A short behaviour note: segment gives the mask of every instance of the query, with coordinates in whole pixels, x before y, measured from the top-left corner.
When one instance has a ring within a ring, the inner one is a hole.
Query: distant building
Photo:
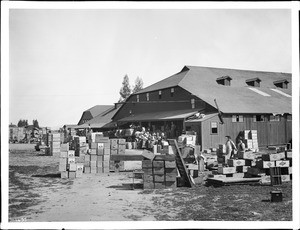
[[[257,130],[258,142],[259,146],[283,144],[290,142],[292,138],[292,76],[288,73],[254,71],[231,69],[190,66],[185,66],[180,72],[149,86],[130,96],[114,115],[112,119],[120,128],[128,128],[130,124],[137,123],[153,131],[160,130],[178,137],[183,132],[191,130],[197,132],[198,141],[203,149],[217,146],[226,140],[225,136],[229,135],[234,139],[238,138],[243,130]]]

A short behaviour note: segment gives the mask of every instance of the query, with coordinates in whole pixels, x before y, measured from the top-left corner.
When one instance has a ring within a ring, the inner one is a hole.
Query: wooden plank
[[[182,177],[183,177],[188,187],[192,187],[193,185],[193,184],[186,168],[183,160],[181,156],[181,152],[179,148],[178,149],[177,141],[173,139],[170,139],[169,141],[170,145],[174,146],[176,151],[175,150],[175,154],[176,164],[178,169],[181,176]]]

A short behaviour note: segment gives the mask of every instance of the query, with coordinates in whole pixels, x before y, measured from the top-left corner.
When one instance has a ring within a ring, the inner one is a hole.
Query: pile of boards
[[[142,161],[142,170],[144,173],[143,184],[143,188],[146,189],[155,189],[172,188],[176,187],[176,178],[178,174],[177,171],[175,157],[174,155],[157,155],[159,156],[155,156],[153,160],[151,160],[147,159]]]
[[[219,164],[217,170],[213,170],[211,175],[209,175],[209,179],[222,180],[228,180],[228,182],[230,178],[236,178],[237,181],[242,178],[246,178],[259,179],[257,180],[264,184],[271,184],[270,169],[273,168],[280,168],[279,172],[280,176],[282,182],[286,182],[291,180],[292,176],[292,152],[278,147],[269,147],[266,152],[260,153],[254,153],[251,151],[247,151],[243,153],[238,153],[237,158],[239,159],[228,159],[227,164],[226,162]]]

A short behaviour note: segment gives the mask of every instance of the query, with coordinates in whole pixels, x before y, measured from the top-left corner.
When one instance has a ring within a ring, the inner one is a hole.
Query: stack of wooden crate
[[[77,177],[82,177],[83,169],[83,163],[76,162],[75,151],[73,150],[69,150],[69,144],[63,144],[61,147],[60,155],[59,170],[61,173],[61,178],[68,178],[73,179]]]
[[[259,151],[258,144],[257,130],[245,130],[244,133],[244,139],[246,147],[246,148],[251,150],[255,152],[258,152]]]
[[[75,156],[84,156],[86,153],[88,148],[87,148],[88,146],[86,142],[86,137],[84,136],[74,136],[74,142]]]
[[[128,141],[127,143],[125,139],[119,138],[121,139],[110,139],[110,146],[111,148],[110,153],[111,155],[115,155],[120,154],[120,155],[125,154],[126,145],[128,145]],[[124,171],[124,161],[110,161],[109,168],[109,170],[115,172]],[[130,141],[129,143],[131,143]]]
[[[271,183],[270,167],[271,168],[278,168],[277,172],[279,172],[281,176],[281,181],[283,182],[287,182],[291,180],[292,174],[292,163],[291,158],[289,158],[291,152],[286,152],[290,154],[286,154],[285,152],[279,152],[278,154],[274,149],[272,153],[269,148],[269,153],[265,154],[263,154],[261,159],[256,163],[256,167],[260,169],[265,171],[265,175],[262,175],[262,180],[261,182],[265,184]]]
[[[85,155],[84,172],[87,173],[108,173],[109,171],[110,148],[110,142],[108,137],[103,137],[103,135],[101,134],[96,134],[94,140],[94,142],[89,142],[90,148],[90,152]]]
[[[159,158],[154,157],[153,161],[149,160],[143,160],[142,163],[142,169],[144,173],[144,189],[161,189],[165,188],[176,187],[177,168],[176,167],[175,157],[173,158],[169,156],[164,157],[162,154]]]
[[[60,148],[61,140],[60,133],[53,133],[51,134],[50,151],[52,156],[59,156],[60,154]]]

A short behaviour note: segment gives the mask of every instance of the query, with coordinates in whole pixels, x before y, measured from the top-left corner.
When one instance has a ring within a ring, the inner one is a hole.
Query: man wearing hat
[[[227,140],[225,146],[226,146],[226,150],[225,161],[227,164],[227,160],[231,158],[231,156],[235,155],[234,154],[234,151],[238,150],[237,149],[235,143],[232,141],[230,136],[226,136]]]

